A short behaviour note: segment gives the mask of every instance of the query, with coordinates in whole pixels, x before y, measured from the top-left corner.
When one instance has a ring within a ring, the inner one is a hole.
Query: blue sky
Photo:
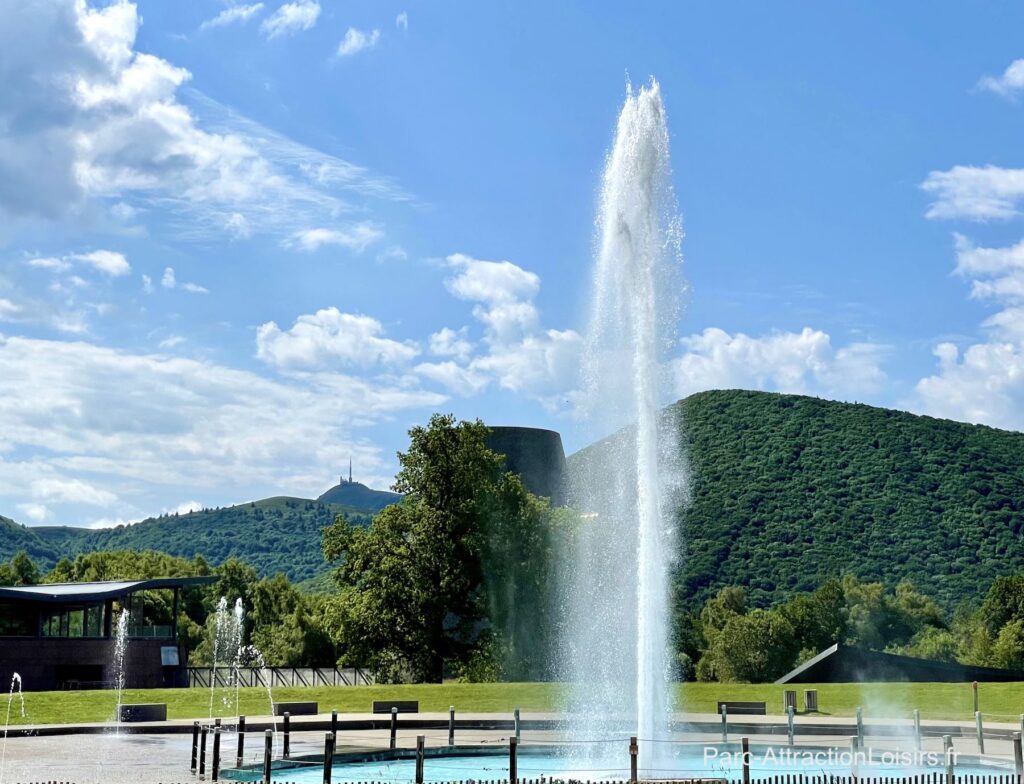
[[[29,524],[115,524],[178,508],[221,505],[277,494],[317,495],[354,459],[357,477],[382,488],[390,481],[408,427],[435,412],[560,429],[570,450],[582,445],[573,409],[577,356],[586,309],[599,177],[628,81],[659,80],[669,115],[675,188],[683,218],[687,309],[670,367],[674,397],[717,386],[789,391],[864,402],[1015,429],[1024,428],[1024,291],[1022,111],[1024,9],[1006,4],[607,3],[283,2],[114,3],[0,0],[0,316],[0,513]]]

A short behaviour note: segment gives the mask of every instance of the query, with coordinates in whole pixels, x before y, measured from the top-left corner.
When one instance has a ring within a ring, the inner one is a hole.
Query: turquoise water
[[[520,748],[517,765],[519,779],[623,780],[629,777],[629,757],[624,753],[608,759],[593,761],[577,757],[560,748]],[[668,744],[665,758],[654,768],[645,770],[641,760],[641,776],[648,779],[665,778],[716,777],[739,781],[743,771],[738,744],[687,744]],[[754,779],[787,773],[850,775],[851,757],[849,748],[799,746],[795,747],[751,745],[751,774]],[[508,754],[456,754],[449,756],[428,756],[424,763],[424,781],[429,782],[497,780],[509,778]],[[859,752],[856,771],[862,776],[908,776],[944,770],[943,755],[893,751],[879,748]],[[341,784],[353,782],[391,782],[402,784],[415,780],[415,759],[356,761],[336,761],[331,781]],[[322,781],[322,766],[312,763],[275,772],[274,781],[307,784]],[[959,760],[954,767],[958,775],[1000,775],[1012,772],[1012,765]]]

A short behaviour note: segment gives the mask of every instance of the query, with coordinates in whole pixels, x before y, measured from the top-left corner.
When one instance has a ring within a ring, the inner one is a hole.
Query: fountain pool
[[[517,757],[518,780],[579,781],[624,781],[629,779],[629,759],[626,749],[605,767],[596,767],[574,747],[546,746],[520,747]],[[849,748],[825,746],[750,745],[751,780],[755,781],[785,774],[850,776],[853,762]],[[659,769],[646,768],[645,780],[707,778],[742,781],[742,763],[739,744],[690,743],[667,743],[667,751],[659,756]],[[477,781],[507,781],[509,776],[508,750],[495,748],[458,747],[451,749],[428,749],[424,764],[424,782]],[[408,750],[395,753],[355,754],[336,757],[331,781],[341,784],[352,782],[413,782],[415,777],[415,754]],[[917,752],[875,749],[858,752],[857,775],[864,778],[884,777],[905,778],[945,771],[942,752]],[[320,764],[296,760],[295,765],[274,770],[273,781],[299,783],[324,781]],[[956,764],[956,776],[1000,776],[1013,774],[1012,764],[959,760]],[[261,780],[261,771],[232,771],[224,776],[237,780]]]

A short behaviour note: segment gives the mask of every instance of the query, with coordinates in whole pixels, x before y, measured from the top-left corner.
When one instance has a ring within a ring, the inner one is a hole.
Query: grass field
[[[421,712],[446,711],[451,704],[460,712],[510,713],[517,706],[524,712],[560,710],[566,688],[558,684],[533,683],[453,684],[375,686],[369,687],[275,688],[275,701],[317,701],[322,712],[368,712],[374,699],[419,699]],[[865,718],[908,718],[914,708],[919,708],[924,719],[972,719],[973,703],[970,684],[899,683],[895,684],[827,684],[797,688],[818,688],[820,715],[853,716],[858,705],[864,706]],[[21,718],[16,697],[11,712],[11,724],[98,722],[112,719],[116,698],[113,691],[63,692],[30,692],[25,695],[26,718]],[[715,713],[717,700],[766,701],[769,713],[782,714],[783,687],[770,684],[734,684],[694,683],[681,686],[679,704],[686,712]],[[125,690],[124,702],[167,702],[169,719],[209,717],[210,713],[210,691],[205,689],[163,689],[155,690]],[[981,684],[980,706],[988,721],[1017,721],[1024,708],[1024,683]],[[252,716],[269,714],[266,691],[258,689],[241,689],[238,712]],[[234,693],[219,689],[214,700],[214,716],[235,716]],[[7,708],[0,697],[0,712]]]

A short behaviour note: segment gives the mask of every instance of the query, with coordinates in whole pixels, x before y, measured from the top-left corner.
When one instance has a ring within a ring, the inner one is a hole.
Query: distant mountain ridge
[[[317,500],[282,496],[225,507],[150,518],[131,525],[100,529],[59,526],[23,526],[6,517],[0,517],[0,560],[6,560],[22,549],[44,570],[48,570],[61,558],[99,550],[157,550],[185,558],[201,555],[214,566],[232,556],[244,560],[266,576],[281,572],[296,582],[312,579],[327,569],[320,550],[320,531],[343,513],[353,524],[368,525],[374,513],[401,498],[399,494],[375,490],[356,482],[346,482],[329,490]]]
[[[845,573],[892,586],[906,577],[950,610],[963,600],[978,601],[995,576],[1024,572],[1024,434],[896,411],[792,395],[732,390],[696,394],[667,408],[664,415],[676,419],[691,472],[689,508],[682,514],[676,588],[683,607],[695,608],[725,585],[745,585],[753,605],[766,606]],[[320,552],[320,531],[341,511],[361,525],[397,495],[343,482],[317,499],[273,498],[232,507],[152,519],[132,526],[94,531],[61,527],[28,528],[0,517],[0,559],[24,549],[44,567],[79,552],[108,548],[155,549],[188,558],[200,553],[214,565],[233,555],[252,564],[264,575],[282,571],[295,580],[322,579],[327,569]],[[607,438],[567,458],[570,473],[609,445]]]

